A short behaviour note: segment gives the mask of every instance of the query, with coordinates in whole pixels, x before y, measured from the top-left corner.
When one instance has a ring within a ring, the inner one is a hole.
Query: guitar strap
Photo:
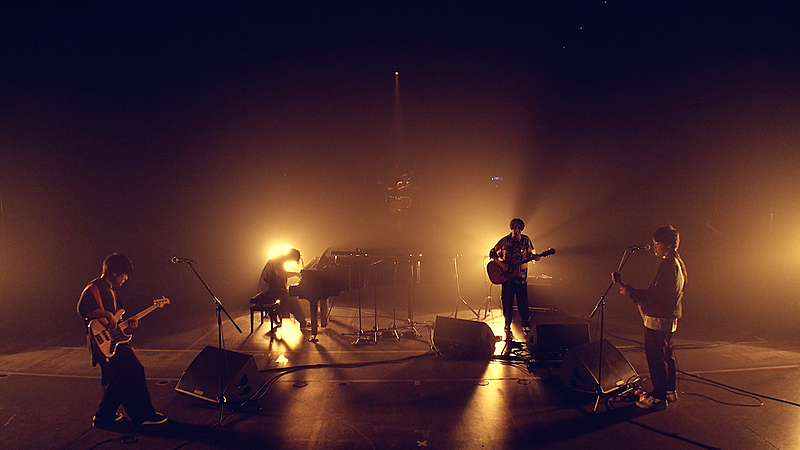
[[[88,289],[93,295],[95,299],[100,310],[105,310],[99,290],[96,283],[92,282],[84,289],[84,293]],[[116,313],[117,307],[117,301],[115,293],[113,289],[110,289],[112,297],[113,303],[113,309],[112,313]]]
[[[96,347],[91,335],[89,328],[86,328],[87,338],[87,343],[90,353],[93,367],[97,365],[102,360],[108,360],[99,351]],[[91,292],[97,303],[99,309],[103,310],[104,309],[99,289],[93,281],[84,290],[84,292],[88,291]]]
[[[117,300],[115,292],[113,288],[111,288],[110,291],[112,295],[113,303],[113,305],[114,311],[112,312],[116,314],[117,310]]]
[[[98,289],[95,283],[90,283],[84,290],[85,293],[87,290],[92,293],[97,303],[99,309],[103,310],[104,308],[100,294]]]

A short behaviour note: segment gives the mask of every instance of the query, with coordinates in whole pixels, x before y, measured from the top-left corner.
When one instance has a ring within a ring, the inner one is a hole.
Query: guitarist
[[[676,381],[677,367],[673,352],[672,336],[677,329],[678,321],[682,316],[682,301],[686,277],[686,267],[678,252],[680,237],[678,230],[668,225],[656,229],[652,236],[654,254],[662,260],[648,289],[638,289],[623,281],[620,272],[612,272],[612,280],[619,285],[620,293],[631,298],[639,307],[644,327],[645,354],[653,386],[652,394],[643,396],[636,404],[641,409],[662,409],[667,407],[667,402],[677,401]]]
[[[132,421],[138,425],[160,424],[167,421],[166,417],[155,411],[146,382],[144,369],[129,343],[120,343],[112,357],[106,358],[93,344],[88,334],[88,323],[93,319],[99,319],[110,332],[118,326],[115,314],[120,307],[115,293],[127,280],[133,268],[131,260],[123,254],[115,253],[106,257],[103,262],[101,277],[92,280],[83,291],[77,306],[78,312],[85,321],[93,365],[101,365],[101,374],[102,398],[93,420],[93,427],[106,428],[123,418],[117,410],[122,405]],[[126,325],[132,329],[138,326],[137,319],[129,319]]]
[[[489,255],[492,260],[500,261],[508,266],[508,271],[511,275],[519,268],[518,272],[502,283],[501,298],[505,323],[506,340],[514,340],[511,329],[514,300],[516,298],[518,309],[522,322],[523,330],[526,336],[530,331],[528,294],[527,289],[527,261],[531,260],[538,261],[539,257],[535,255],[533,243],[527,235],[521,233],[525,226],[521,218],[513,218],[510,223],[511,233],[501,238],[490,251]]]

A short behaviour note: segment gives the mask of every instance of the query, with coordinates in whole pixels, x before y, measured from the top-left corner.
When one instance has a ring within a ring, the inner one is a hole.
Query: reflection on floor
[[[336,307],[316,343],[308,342],[309,334],[290,318],[271,333],[268,320],[250,335],[248,311],[232,314],[243,331],[241,335],[227,320],[221,329],[225,352],[218,351],[219,331],[215,325],[176,335],[164,333],[155,338],[135,337],[133,342],[146,369],[155,406],[171,419],[166,424],[135,429],[126,417],[108,431],[90,427],[99,392],[99,371],[88,363],[82,337],[72,332],[50,342],[0,354],[0,423],[0,448],[95,448],[200,449],[207,448],[354,449],[417,448],[463,449],[660,448],[800,449],[800,352],[797,346],[748,337],[720,334],[709,340],[707,327],[682,326],[675,338],[680,371],[679,400],[662,411],[646,413],[632,405],[632,396],[603,395],[594,414],[596,396],[567,386],[557,350],[562,341],[580,341],[587,329],[588,339],[597,341],[596,325],[551,310],[532,311],[533,323],[543,326],[525,341],[519,323],[514,323],[515,343],[493,338],[503,336],[503,317],[497,308],[484,318],[462,310],[452,330],[434,312],[418,316],[414,322],[370,315],[360,319],[353,309]],[[606,322],[605,337],[610,343],[605,358],[618,350],[623,365],[629,362],[649,387],[638,324]],[[225,394],[230,403],[219,408],[219,354],[226,356]],[[567,369],[593,377],[592,368],[581,373],[580,358]],[[479,358],[487,344],[486,329],[490,336],[490,359]],[[603,366],[608,380],[624,372]],[[435,344],[450,351],[449,358],[437,353]]]

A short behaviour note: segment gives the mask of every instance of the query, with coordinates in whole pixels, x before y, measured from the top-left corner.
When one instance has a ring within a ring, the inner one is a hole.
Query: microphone
[[[194,262],[193,260],[186,258],[181,258],[173,256],[171,260],[173,264],[180,263],[178,262],[185,263],[189,263]]]
[[[637,245],[629,247],[628,249],[632,251],[642,250],[646,250],[647,251],[651,249],[651,245],[649,244],[645,244],[643,245]]]

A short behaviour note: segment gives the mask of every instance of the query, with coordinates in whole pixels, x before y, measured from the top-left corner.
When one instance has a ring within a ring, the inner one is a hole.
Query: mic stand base
[[[350,344],[355,346],[364,343],[377,344],[377,334],[373,334],[373,340],[370,339],[370,332],[366,332],[362,330],[358,330],[357,332],[353,333],[342,333],[343,336],[354,336],[354,341]]]
[[[396,340],[400,340],[400,336],[398,332],[398,329],[395,322],[394,321],[386,328],[377,329],[381,336],[382,336],[387,333],[391,336],[393,336]]]
[[[423,338],[417,327],[428,327],[428,324],[423,322],[416,322],[412,319],[407,319],[405,324],[401,325],[401,328],[409,328],[413,334],[415,338]]]
[[[599,322],[600,322],[599,359],[597,379],[597,394],[592,412],[595,413],[599,404],[600,398],[604,395],[602,391],[603,374],[603,370],[602,370],[604,358],[603,352],[604,332],[604,320],[605,298],[615,283],[613,280],[600,298],[589,317],[591,318],[599,311],[600,315]],[[621,272],[632,253],[626,250],[620,262],[617,272]]]
[[[481,306],[480,306],[478,310],[479,316],[482,309],[484,311],[482,320],[486,320],[491,313],[493,317],[492,311],[497,307],[503,308],[497,305],[494,301],[493,297],[490,295],[485,298],[485,299]]]

